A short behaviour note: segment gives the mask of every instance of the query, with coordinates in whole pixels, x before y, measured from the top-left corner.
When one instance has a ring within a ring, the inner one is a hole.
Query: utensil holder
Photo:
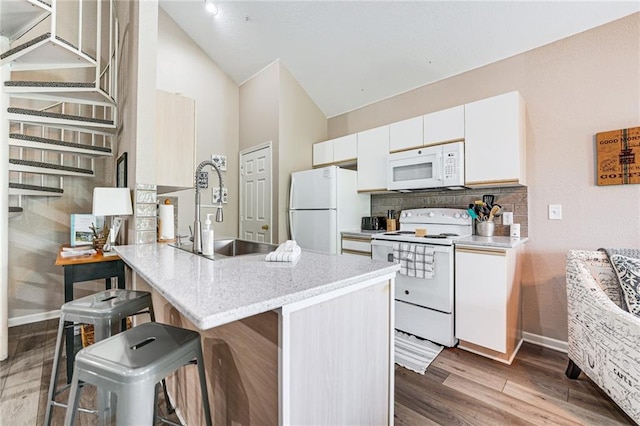
[[[486,237],[490,237],[494,235],[495,227],[495,223],[492,221],[478,221],[476,224],[476,229],[477,235]]]

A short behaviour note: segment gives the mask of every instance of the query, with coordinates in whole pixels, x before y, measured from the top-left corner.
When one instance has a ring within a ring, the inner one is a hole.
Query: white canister
[[[520,224],[513,224],[511,225],[510,226],[510,236],[513,238],[519,238],[520,236]]]

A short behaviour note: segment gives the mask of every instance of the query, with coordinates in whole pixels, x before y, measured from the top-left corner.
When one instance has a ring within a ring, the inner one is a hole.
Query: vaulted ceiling
[[[231,1],[215,2],[219,12],[214,16],[205,11],[205,0],[160,0],[160,5],[185,32],[239,85],[278,58],[293,75],[328,118],[403,92],[515,55],[640,11],[640,1],[330,1]]]

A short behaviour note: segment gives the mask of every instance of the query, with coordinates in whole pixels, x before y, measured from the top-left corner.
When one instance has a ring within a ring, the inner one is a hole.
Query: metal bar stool
[[[69,399],[69,408],[66,413],[65,425],[72,425],[78,408],[79,388],[82,384],[92,384],[98,389],[104,389],[117,395],[116,406],[116,421],[118,425],[153,425],[158,418],[156,410],[156,400],[159,382],[166,377],[180,368],[195,362],[198,369],[204,412],[207,425],[211,426],[211,418],[200,337],[199,333],[194,331],[157,323],[145,323],[97,343],[82,350],[77,354],[75,364]]]
[[[44,425],[50,425],[52,406],[67,407],[64,403],[55,401],[55,397],[70,386],[65,386],[58,390],[58,374],[63,345],[65,328],[70,327],[75,323],[92,324],[94,328],[94,335],[96,343],[110,336],[115,326],[119,327],[127,317],[133,315],[149,313],[151,321],[155,321],[152,300],[149,292],[118,289],[110,289],[62,304],[50,384]],[[166,394],[166,386],[163,380],[163,387],[168,408],[171,413],[172,409]],[[101,394],[98,398],[101,404],[109,404]],[[88,410],[81,408],[81,411],[96,413],[96,410]]]

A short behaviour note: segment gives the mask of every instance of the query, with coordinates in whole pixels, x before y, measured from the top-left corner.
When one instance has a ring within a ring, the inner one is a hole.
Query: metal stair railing
[[[94,90],[103,95],[103,101],[107,101],[113,105],[117,104],[118,58],[119,41],[118,36],[119,29],[114,0],[50,0],[52,6],[48,7],[37,0],[23,0],[27,3],[49,10],[49,26],[46,33],[34,38],[32,32],[44,30],[41,25],[32,28],[16,41],[17,46],[5,52],[0,52],[0,64],[10,62],[14,71],[31,70],[58,69],[77,67],[93,67],[94,71],[90,80]],[[75,35],[62,37],[58,29],[60,3],[77,16],[77,30]],[[32,87],[27,84],[9,87],[8,91],[15,96],[34,97],[48,93],[55,93],[56,85],[40,86],[32,82]],[[39,63],[31,58],[38,54],[38,50],[55,44],[57,53],[66,58],[58,59],[48,51],[48,63]],[[91,20],[95,25],[95,35],[91,44],[85,40],[85,27],[89,27],[87,13],[93,14],[91,8],[85,5],[95,6],[95,15]],[[15,0],[8,3],[4,8],[16,3]],[[21,61],[25,54],[30,59]],[[106,32],[105,37],[102,36],[103,28]],[[68,57],[69,52],[73,57]],[[103,47],[103,39],[106,43]]]
[[[86,22],[85,5],[91,3],[86,0],[76,0],[77,12],[77,37],[70,42],[60,37],[58,31],[59,8],[60,0],[50,0],[51,6],[43,5],[37,0],[24,0],[38,7],[42,7],[49,12],[49,17],[37,21],[50,20],[50,31],[41,37],[47,42],[56,44],[66,50],[75,50],[79,56],[89,57],[84,51],[94,49],[95,59],[81,66],[92,66],[95,70],[93,83],[12,81],[3,88],[13,98],[56,101],[44,107],[34,108],[9,107],[3,114],[13,125],[18,124],[19,128],[9,139],[10,150],[19,157],[10,159],[9,169],[12,182],[8,194],[18,197],[18,207],[22,207],[22,195],[39,195],[36,187],[42,187],[44,192],[59,196],[63,189],[63,175],[80,176],[92,175],[95,169],[94,164],[95,158],[106,155],[112,156],[113,136],[108,130],[117,128],[117,109],[119,30],[114,0],[90,2],[95,6],[95,44],[87,49],[83,36]],[[51,64],[19,63],[21,47],[27,45],[22,52],[32,55],[38,51],[37,42],[30,41],[8,51],[13,55],[11,70],[40,70],[68,67],[53,59]],[[77,141],[81,140],[80,133],[91,134],[91,144],[85,148],[82,143],[66,142],[64,132],[77,132]],[[40,161],[24,160],[25,149],[32,153],[36,150],[42,149]],[[24,131],[25,126],[40,126],[40,136],[27,135]],[[56,152],[59,160],[54,164],[45,161],[45,152]],[[65,165],[65,155],[75,156],[76,167]],[[93,148],[96,137],[102,140],[102,148],[108,146],[107,151]],[[52,175],[59,175],[58,188],[50,187]],[[102,29],[108,27],[107,46],[103,46]],[[53,139],[46,137],[51,131],[60,133],[60,138]],[[29,29],[24,29],[20,35],[23,40],[29,37]],[[80,163],[88,158],[90,168],[80,167]],[[40,175],[40,185],[33,185],[33,177]],[[102,98],[94,98],[88,90],[102,94]],[[106,10],[108,25],[104,25],[103,14]],[[106,58],[102,54],[104,47],[108,48]],[[66,113],[67,108],[74,109],[75,113]],[[27,184],[24,179],[25,175],[31,177]],[[65,7],[73,1],[64,0]],[[17,44],[22,41],[16,36]]]

